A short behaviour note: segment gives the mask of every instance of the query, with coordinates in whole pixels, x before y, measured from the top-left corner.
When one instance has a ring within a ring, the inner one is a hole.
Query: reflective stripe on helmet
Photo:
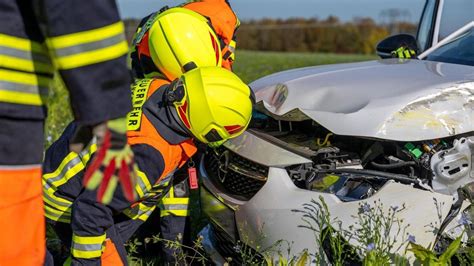
[[[235,74],[221,67],[203,67],[185,73],[181,78],[184,84],[186,95],[182,100],[173,102],[180,119],[194,137],[204,143],[216,142],[235,137],[241,134],[248,125],[250,120],[252,108],[251,93],[249,87],[238,78]]]
[[[243,128],[242,126],[238,125],[232,125],[230,126],[224,126],[224,127],[227,131],[228,133],[232,135],[233,134],[240,132]]]

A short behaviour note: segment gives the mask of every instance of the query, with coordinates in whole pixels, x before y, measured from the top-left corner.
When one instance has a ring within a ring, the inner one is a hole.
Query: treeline
[[[401,32],[408,33],[415,33],[417,25],[404,22],[399,22],[388,24],[377,24],[370,18],[358,18],[348,22],[341,22],[337,17],[331,16],[323,20],[299,18],[283,19],[267,19],[244,21],[241,25],[237,32],[237,49],[268,51],[305,52],[350,53],[373,54],[377,43],[388,35]],[[128,35],[131,36],[136,28],[139,20],[125,20]]]
[[[266,19],[246,22],[242,24],[238,31],[237,39],[239,48],[253,50],[278,51],[311,52],[354,53],[370,54],[374,53],[376,44],[391,33],[391,31],[413,33],[416,29],[416,25],[408,23],[395,23],[398,25],[379,25],[369,18],[359,18],[349,22],[342,22],[336,17],[331,16],[323,20],[313,19],[295,18],[283,20],[279,19]]]

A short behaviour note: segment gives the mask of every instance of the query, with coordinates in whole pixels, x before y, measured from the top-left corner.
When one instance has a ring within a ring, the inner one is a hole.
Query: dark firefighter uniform
[[[222,66],[230,71],[235,57],[235,49],[236,45],[235,36],[236,31],[240,23],[227,0],[204,0],[182,5],[182,7],[192,10],[206,17],[210,22],[219,40],[222,51]],[[152,60],[148,43],[149,39],[149,31],[157,15],[167,9],[165,6],[162,10],[155,12],[144,18],[140,22],[133,40],[132,51],[130,56],[133,73],[136,78],[148,78],[162,76],[159,70],[155,65]]]
[[[139,197],[137,202],[130,204],[117,190],[111,203],[106,206],[98,203],[93,193],[82,189],[82,177],[89,161],[96,149],[93,143],[80,154],[69,151],[68,144],[74,130],[75,124],[71,124],[65,131],[59,140],[54,143],[47,151],[43,168],[43,181],[44,199],[48,221],[53,224],[58,233],[66,244],[72,240],[70,248],[73,262],[97,265],[101,258],[104,265],[115,265],[111,261],[117,261],[117,254],[121,255],[122,263],[127,264],[123,244],[143,222],[147,220],[151,213],[158,205],[163,196],[169,191],[173,174],[180,167],[196,152],[196,148],[191,138],[184,132],[180,132],[177,126],[172,126],[176,123],[170,116],[168,108],[164,107],[164,94],[168,87],[169,81],[154,79],[139,80],[132,88],[133,102],[133,109],[128,115],[128,124],[127,139],[135,155],[135,160],[138,167],[138,180],[136,186],[136,192]]]
[[[44,0],[40,1],[26,0],[0,0],[0,227],[2,231],[0,239],[0,265],[42,265],[45,253],[43,204],[41,198],[41,164],[43,156],[43,130],[49,86],[54,73],[59,73],[69,91],[73,111],[78,123],[85,125],[93,125],[111,119],[123,116],[130,110],[129,76],[126,64],[126,54],[128,50],[124,35],[124,28],[119,16],[115,2],[111,0],[91,0],[86,3],[81,0]]]

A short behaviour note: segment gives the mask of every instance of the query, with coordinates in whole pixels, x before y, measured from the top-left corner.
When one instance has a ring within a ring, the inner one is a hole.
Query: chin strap
[[[175,105],[174,107],[174,102],[181,99],[181,95],[177,95],[173,89],[178,81],[178,78],[170,84],[164,93],[164,100],[166,108],[166,112],[170,122],[172,122],[168,126],[180,134],[186,136],[193,138],[193,134],[189,131],[179,117]]]

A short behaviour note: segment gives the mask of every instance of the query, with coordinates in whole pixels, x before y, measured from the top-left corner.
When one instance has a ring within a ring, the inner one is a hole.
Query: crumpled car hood
[[[386,59],[359,63],[340,64],[302,68],[276,73],[257,80],[250,84],[256,95],[259,110],[280,120],[297,121],[312,119],[335,134],[404,141],[415,141],[440,138],[474,131],[474,67],[436,62],[417,60]]]

